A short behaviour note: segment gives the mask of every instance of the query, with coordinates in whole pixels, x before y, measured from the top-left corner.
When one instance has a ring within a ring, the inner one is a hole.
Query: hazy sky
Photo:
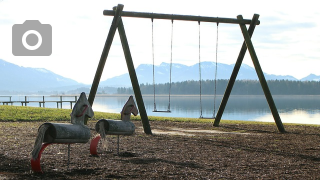
[[[297,78],[303,78],[311,73],[319,75],[320,59],[320,16],[318,4],[316,0],[292,1],[276,1],[272,0],[264,1],[245,0],[241,1],[219,1],[205,0],[185,1],[163,0],[159,1],[119,0],[95,0],[89,1],[73,0],[0,0],[0,59],[25,67],[45,68],[65,77],[71,78],[82,83],[91,84],[94,76],[111,23],[113,16],[103,16],[103,10],[112,8],[118,4],[124,4],[124,11],[132,11],[219,17],[236,18],[240,13],[246,19],[251,19],[255,13],[260,14],[261,24],[256,27],[252,40],[263,71],[271,74],[282,75],[291,75]],[[50,24],[52,28],[52,54],[48,56],[13,56],[12,51],[12,25],[17,24],[22,24],[27,20],[38,20],[43,24]],[[135,67],[141,64],[152,64],[151,31],[151,19],[127,18],[123,17],[124,24]],[[173,62],[191,65],[198,63],[198,22],[174,21],[173,54]],[[219,24],[219,41],[218,62],[229,64],[235,63],[243,41],[243,37],[238,24]],[[170,61],[170,45],[171,21],[165,20],[154,20],[154,29],[155,59],[156,64]],[[128,72],[118,34],[116,34],[103,74],[102,80]],[[201,61],[215,61],[216,23],[201,23]],[[243,63],[253,66],[248,52]]]

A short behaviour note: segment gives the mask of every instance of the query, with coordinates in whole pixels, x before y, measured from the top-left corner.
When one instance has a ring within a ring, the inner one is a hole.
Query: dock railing
[[[77,96],[22,96],[24,100],[20,100],[21,96],[17,99],[19,100],[13,100],[17,98],[16,97],[10,96],[0,96],[0,104],[5,105],[14,105],[14,103],[21,103],[21,106],[27,106],[28,103],[39,103],[39,107],[45,107],[45,104],[48,103],[56,103],[58,109],[59,108],[59,103],[60,105],[61,110],[62,108],[63,103],[70,103],[70,109],[74,108],[73,107],[73,103],[76,103],[78,98]],[[71,98],[75,98],[73,99],[71,101]]]

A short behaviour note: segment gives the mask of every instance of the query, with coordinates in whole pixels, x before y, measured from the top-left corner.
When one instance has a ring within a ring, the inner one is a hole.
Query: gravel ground
[[[117,155],[117,136],[107,136],[108,146],[106,150],[99,144],[99,157],[91,156],[89,149],[90,142],[83,144],[71,144],[71,153],[69,166],[67,155],[67,144],[54,144],[47,147],[42,155],[41,164],[44,174],[36,174],[31,171],[30,160],[30,152],[32,151],[38,128],[43,122],[0,122],[0,143],[0,179],[320,179],[320,126],[284,125],[288,133],[279,133],[274,124],[267,125],[249,124],[223,124],[219,127],[213,127],[212,124],[198,123],[166,122],[150,122],[154,135],[147,135],[143,133],[141,122],[135,120],[136,132],[131,136],[120,136],[120,153]],[[96,122],[90,122],[89,126],[93,128]],[[92,131],[92,138],[96,135],[96,131]]]

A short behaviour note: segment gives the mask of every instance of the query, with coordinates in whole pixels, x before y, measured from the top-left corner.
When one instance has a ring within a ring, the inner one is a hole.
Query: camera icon
[[[37,20],[27,20],[22,24],[14,24],[12,28],[12,51],[13,55],[18,56],[50,56],[52,52],[52,28],[50,24],[42,24]]]

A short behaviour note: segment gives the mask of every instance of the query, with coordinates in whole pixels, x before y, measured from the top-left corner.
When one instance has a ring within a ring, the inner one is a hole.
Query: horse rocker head
[[[74,107],[71,114],[70,113],[71,119],[71,123],[74,124],[79,124],[84,125],[85,118],[86,116],[90,118],[93,117],[94,113],[92,108],[88,101],[84,92],[82,92],[78,100],[74,106]]]
[[[138,112],[138,110],[136,106],[135,102],[133,98],[133,96],[130,96],[128,100],[125,104],[121,112],[121,120],[126,121],[130,121],[131,112],[134,116],[137,116]]]

